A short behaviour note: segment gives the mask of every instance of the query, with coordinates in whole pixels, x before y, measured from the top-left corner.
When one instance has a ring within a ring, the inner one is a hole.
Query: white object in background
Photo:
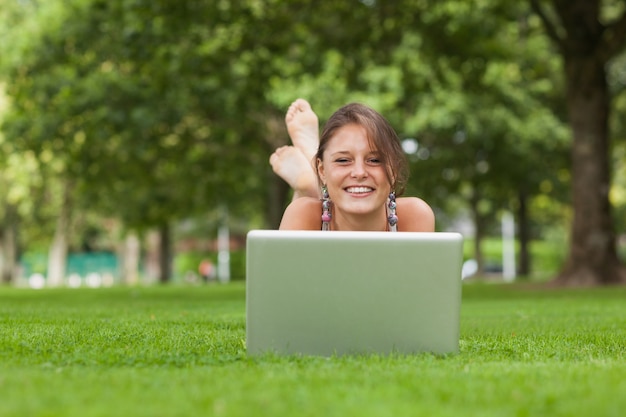
[[[515,280],[516,276],[515,245],[515,224],[514,219],[511,213],[507,211],[508,212],[503,213],[501,221],[502,225],[503,273],[503,277],[506,282],[511,282]]]
[[[80,275],[76,273],[73,273],[69,275],[68,280],[68,286],[71,288],[77,288],[81,286],[82,282]]]
[[[225,283],[230,281],[230,240],[228,222],[228,213],[227,209],[224,209],[223,213],[222,223],[218,230],[218,242],[217,277],[219,282]]]
[[[104,272],[102,275],[102,285],[105,287],[110,287],[114,286],[115,282],[115,278],[114,277],[111,273],[107,272]]]
[[[93,272],[86,275],[86,285],[92,288],[97,288],[101,286],[102,284],[102,278],[100,274],[96,272]]]
[[[45,278],[43,275],[39,273],[35,273],[30,276],[28,282],[30,287],[34,289],[43,289],[46,283]]]
[[[478,269],[478,264],[476,260],[472,259],[467,259],[462,265],[462,279],[465,279],[473,276],[477,273]]]

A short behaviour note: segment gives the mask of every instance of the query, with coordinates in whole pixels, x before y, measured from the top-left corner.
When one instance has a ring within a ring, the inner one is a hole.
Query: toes
[[[299,98],[295,101],[294,101],[293,105],[295,105],[298,110],[303,112],[311,109],[311,107],[308,101],[304,99],[300,98]]]
[[[294,101],[289,107],[285,117],[286,121],[288,121],[292,120],[297,112],[299,111],[297,106]]]
[[[283,154],[287,152],[287,151],[290,146],[286,145],[274,149],[276,150],[270,155],[269,162],[273,165],[280,160]]]
[[[298,112],[303,112],[311,110],[311,106],[307,100],[299,98],[292,102],[288,109],[286,116],[287,120],[293,119]]]
[[[283,150],[284,146],[277,148],[270,156],[269,161],[271,165],[273,165],[279,161],[282,153],[283,153]]]

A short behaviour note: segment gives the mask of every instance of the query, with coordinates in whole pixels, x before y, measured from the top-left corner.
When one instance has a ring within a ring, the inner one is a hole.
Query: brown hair
[[[364,128],[371,147],[380,153],[381,160],[386,168],[387,177],[393,191],[399,196],[404,192],[409,174],[408,163],[397,134],[386,119],[380,114],[371,108],[360,103],[350,103],[340,108],[329,118],[322,132],[316,158],[322,160],[329,142],[339,129],[350,124],[354,124]]]

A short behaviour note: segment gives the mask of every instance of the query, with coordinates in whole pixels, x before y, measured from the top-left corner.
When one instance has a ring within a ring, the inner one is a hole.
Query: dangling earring
[[[326,185],[322,185],[322,207],[323,211],[322,216],[322,231],[326,231],[330,230],[330,223],[332,215],[330,210],[331,204],[330,198],[328,192]]]
[[[393,191],[389,194],[388,207],[389,211],[388,212],[388,217],[389,231],[393,232],[397,232],[397,226],[398,218],[396,214],[396,199],[395,192]]]

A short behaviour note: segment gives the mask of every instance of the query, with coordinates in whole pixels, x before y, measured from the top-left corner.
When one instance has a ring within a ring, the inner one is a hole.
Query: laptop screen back
[[[247,242],[246,328],[248,353],[252,355],[264,353],[318,355],[410,353],[420,352],[449,353],[458,351],[461,290],[462,235],[455,233],[422,233],[271,231],[249,231]]]

